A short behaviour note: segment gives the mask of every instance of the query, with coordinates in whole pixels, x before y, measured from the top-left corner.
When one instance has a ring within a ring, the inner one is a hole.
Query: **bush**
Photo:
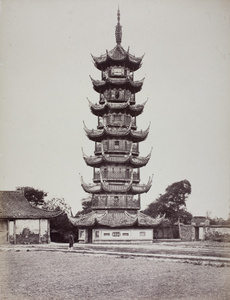
[[[230,242],[230,234],[226,233],[222,233],[218,231],[207,231],[205,234],[205,240],[215,241],[222,242]]]

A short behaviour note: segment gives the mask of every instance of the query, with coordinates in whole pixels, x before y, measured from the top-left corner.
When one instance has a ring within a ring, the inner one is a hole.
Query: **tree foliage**
[[[81,200],[82,210],[77,212],[76,216],[83,215],[81,214],[86,214],[92,211],[92,207],[91,209],[92,203],[92,196],[90,195],[89,197],[85,198],[84,198]]]
[[[73,226],[68,217],[68,216],[72,216],[72,211],[70,205],[66,203],[64,198],[53,197],[52,199],[45,201],[42,207],[43,209],[60,211],[63,213],[50,220],[51,236],[52,241],[61,242],[67,242],[68,240],[68,236],[69,232],[73,232],[75,237],[77,236],[77,229]]]
[[[58,217],[51,218],[50,222],[51,236],[52,241],[61,242],[67,242],[68,240],[68,235],[71,231],[74,235],[76,239],[77,235],[77,228],[74,227],[70,221],[68,217],[68,216],[72,216],[72,211],[70,205],[66,203],[64,198],[53,197],[52,199],[45,201],[42,207],[43,209],[60,211],[63,213],[57,216]]]
[[[50,219],[51,239],[52,241],[57,242],[67,242],[69,233],[71,232],[74,234],[75,240],[77,237],[77,228],[73,226],[73,225],[70,221],[67,214],[64,211],[63,213],[56,217]]]
[[[66,203],[64,198],[61,198],[55,197],[51,199],[44,202],[42,206],[43,209],[52,210],[62,211],[62,212],[67,214],[68,215],[72,216],[72,211],[70,205]]]
[[[36,189],[35,188],[26,186],[27,187],[18,187],[15,189],[20,190],[24,192],[25,199],[26,198],[32,206],[39,206],[43,205],[45,200],[44,200],[47,195],[47,193],[42,190]]]
[[[226,220],[222,218],[217,217],[211,218],[209,216],[210,224],[211,225],[220,225],[229,226],[230,224],[230,218],[229,218]]]
[[[144,213],[149,215],[153,217],[166,215],[164,216],[173,224],[180,219],[181,221],[184,220],[187,224],[192,217],[192,216],[186,209],[186,201],[187,197],[191,194],[191,183],[187,180],[181,180],[183,181],[173,183],[173,184],[167,187],[164,194],[159,196],[156,200],[149,204],[146,210],[144,210]]]

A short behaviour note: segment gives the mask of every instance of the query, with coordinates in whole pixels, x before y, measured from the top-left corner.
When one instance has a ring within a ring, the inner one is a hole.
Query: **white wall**
[[[39,219],[22,219],[18,219],[20,220],[16,220],[15,224],[16,228],[15,227],[16,233],[17,234],[21,234],[23,230],[23,229],[27,228],[32,232],[30,233],[39,234]]]
[[[153,229],[129,229],[131,228],[125,229],[113,229],[109,228],[111,229],[93,229],[93,242],[120,242],[125,241],[129,242],[142,241],[147,241],[151,242],[153,239]]]

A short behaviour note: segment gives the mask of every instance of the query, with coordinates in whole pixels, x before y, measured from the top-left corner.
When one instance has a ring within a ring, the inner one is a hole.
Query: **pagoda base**
[[[153,243],[154,229],[152,228],[129,228],[86,228],[78,230],[79,236],[79,243],[86,243],[107,244],[138,244]]]
[[[153,241],[154,234],[153,228],[161,224],[165,217],[152,218],[138,211],[138,212],[133,213],[125,211],[93,211],[85,215],[81,215],[78,217],[68,217],[72,224],[78,228],[79,236],[78,234],[79,243],[152,243]]]

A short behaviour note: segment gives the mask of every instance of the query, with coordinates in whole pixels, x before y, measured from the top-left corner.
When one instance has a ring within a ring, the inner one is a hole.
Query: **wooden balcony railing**
[[[123,172],[115,171],[115,172],[103,170],[101,172],[99,171],[94,171],[94,176],[93,181],[95,182],[99,182],[101,179],[101,177],[103,181],[128,181],[133,180],[134,182],[138,182],[140,181],[140,177],[139,172],[133,172],[133,175],[131,171],[127,172]]]
[[[134,197],[136,196],[130,195],[115,195],[111,194],[113,195],[93,195],[92,204],[93,208],[104,209],[115,209],[113,208],[120,209],[140,209],[140,196]]]
[[[117,140],[107,140],[103,142],[103,151],[106,153],[112,153],[110,152],[117,153],[122,153],[129,154],[131,147],[132,146],[132,154],[137,155],[139,154],[139,147],[138,143],[135,143],[132,145],[132,142],[124,140],[121,141]],[[101,143],[95,143],[95,154],[99,154],[102,153],[102,147]]]

